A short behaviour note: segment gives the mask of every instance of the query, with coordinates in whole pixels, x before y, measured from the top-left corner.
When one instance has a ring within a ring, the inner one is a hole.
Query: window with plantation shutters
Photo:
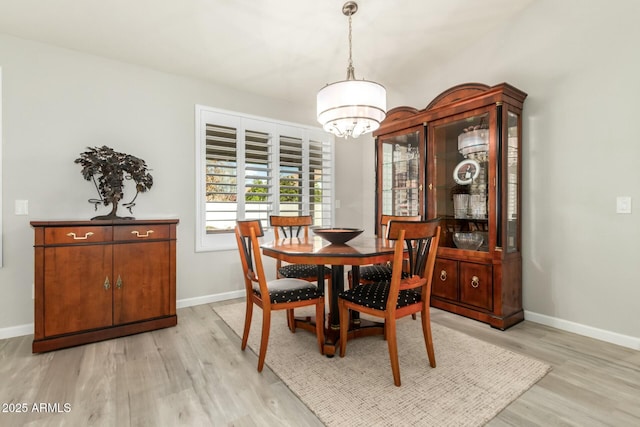
[[[301,138],[294,138],[281,135],[279,143],[279,210],[281,215],[305,215],[305,199],[306,193],[304,189],[305,185],[305,176],[303,162],[303,142]]]
[[[332,226],[333,196],[332,175],[333,153],[333,137],[319,129],[200,106],[196,106],[196,152],[198,189],[197,193],[196,250],[235,249],[235,238],[233,230],[238,219],[260,219],[264,228],[268,229],[268,215],[312,215],[316,226]]]
[[[216,203],[218,215],[207,220],[206,231],[211,232],[228,229],[228,225],[235,220],[237,209],[237,129],[225,126],[221,126],[210,123],[205,123],[206,141],[205,149],[206,157],[206,171],[205,175],[206,189],[205,199],[207,203]]]
[[[244,219],[261,219],[265,227],[268,223],[268,218],[272,211],[273,200],[272,187],[272,168],[270,135],[263,132],[246,130],[245,133],[245,139],[244,192],[245,214]]]
[[[331,142],[325,141],[318,139],[310,139],[309,144],[308,166],[309,198],[310,212],[314,219],[316,225],[329,227],[332,223],[332,210],[334,195],[332,158],[333,158],[332,146]]]

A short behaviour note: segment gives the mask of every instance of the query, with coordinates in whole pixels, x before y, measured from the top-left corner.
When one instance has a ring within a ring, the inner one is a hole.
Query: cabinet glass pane
[[[519,158],[518,154],[519,150],[518,143],[519,128],[518,130],[519,117],[514,113],[508,111],[507,126],[508,135],[507,152],[507,195],[506,199],[507,215],[507,235],[506,244],[507,252],[513,252],[518,250],[519,242],[517,241],[518,235],[518,231],[517,227],[518,221],[518,200],[519,184],[518,180],[519,172],[518,170],[519,166],[518,162]]]
[[[389,215],[419,215],[419,167],[420,163],[418,146],[419,140],[419,132],[412,133],[395,136],[382,141],[382,162],[381,181],[382,214]]]
[[[488,187],[487,183],[489,138],[488,117],[487,113],[434,127],[433,141],[435,166],[433,187],[435,215],[443,220],[440,246],[471,250],[488,251]]]

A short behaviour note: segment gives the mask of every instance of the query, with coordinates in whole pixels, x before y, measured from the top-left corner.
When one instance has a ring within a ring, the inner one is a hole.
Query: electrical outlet
[[[28,200],[15,200],[15,215],[28,215]]]
[[[629,214],[632,212],[631,207],[631,197],[627,196],[618,196],[616,200],[616,213],[623,214]]]

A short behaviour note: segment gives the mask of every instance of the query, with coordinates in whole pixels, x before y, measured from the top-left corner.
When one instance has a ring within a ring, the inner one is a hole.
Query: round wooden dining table
[[[393,242],[378,237],[360,236],[344,244],[332,244],[318,236],[311,236],[307,238],[287,238],[261,244],[263,255],[290,263],[318,265],[318,283],[324,283],[324,265],[330,265],[332,272],[331,287],[329,291],[329,320],[325,335],[325,354],[331,356],[335,354],[339,333],[338,295],[344,288],[344,266],[351,266],[353,283],[359,283],[359,266],[382,263],[393,260],[394,251]],[[350,338],[382,333],[382,324],[365,324],[358,322],[352,322],[349,334]],[[305,320],[296,320],[296,325],[305,329],[314,330]]]

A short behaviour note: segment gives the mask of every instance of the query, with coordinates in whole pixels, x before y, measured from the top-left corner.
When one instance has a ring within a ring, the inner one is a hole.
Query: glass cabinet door
[[[520,118],[518,114],[508,111],[507,114],[507,147],[506,174],[507,180],[506,203],[506,241],[504,242],[507,252],[513,252],[518,251],[519,245],[518,213],[519,199],[519,179],[520,175],[519,168],[520,149],[518,144],[519,138]]]
[[[432,150],[433,168],[430,179],[433,204],[429,208],[429,216],[441,217],[442,223],[440,246],[467,250],[487,252],[489,247],[489,188],[488,184],[490,133],[489,126],[489,111],[456,120],[443,120],[430,124],[429,145]]]
[[[421,148],[422,144],[423,127],[409,130],[405,133],[395,135],[380,137],[378,141],[377,153],[378,169],[378,223],[380,215],[399,215],[404,216],[423,215],[423,198],[424,154]]]

